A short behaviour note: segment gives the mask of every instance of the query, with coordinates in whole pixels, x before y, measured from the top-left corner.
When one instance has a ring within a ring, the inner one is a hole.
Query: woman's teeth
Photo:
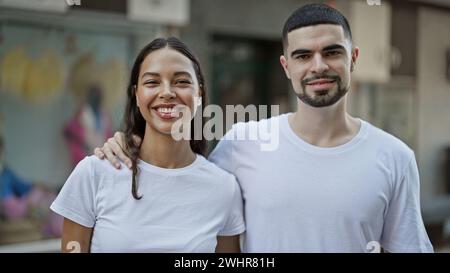
[[[157,111],[163,113],[175,113],[175,109],[173,108],[158,108]]]

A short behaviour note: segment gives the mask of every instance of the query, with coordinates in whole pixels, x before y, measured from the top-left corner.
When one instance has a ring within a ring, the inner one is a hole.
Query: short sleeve
[[[96,188],[96,184],[93,178],[94,174],[93,175],[92,161],[88,156],[81,161],[77,165],[69,177],[55,200],[50,207],[54,212],[79,224],[90,228],[94,226],[96,217],[95,204]]]
[[[399,181],[395,181],[393,194],[390,201],[387,213],[386,213],[381,242],[382,247],[389,252],[433,252],[433,248],[426,232],[421,215],[420,198],[420,183],[418,169],[414,155],[413,153],[411,159]]]
[[[229,178],[232,186],[232,196],[228,214],[227,218],[225,220],[225,224],[221,231],[219,232],[218,236],[231,236],[240,234],[245,231],[245,226],[243,208],[243,201],[242,197],[241,190],[234,176],[230,175],[229,174]]]

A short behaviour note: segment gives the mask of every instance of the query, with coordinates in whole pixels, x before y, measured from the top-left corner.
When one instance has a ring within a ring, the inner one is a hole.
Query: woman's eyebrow
[[[192,78],[191,74],[189,72],[183,71],[177,71],[179,72],[175,72],[174,75],[175,76],[186,76],[190,78]]]
[[[158,73],[152,72],[144,72],[141,77],[141,79],[145,77],[146,76],[154,76],[158,77],[159,75]]]

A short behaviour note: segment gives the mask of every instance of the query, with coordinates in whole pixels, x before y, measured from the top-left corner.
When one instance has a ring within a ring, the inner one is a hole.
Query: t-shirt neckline
[[[350,140],[345,143],[332,147],[321,147],[313,145],[307,142],[301,138],[294,132],[289,123],[288,117],[294,113],[289,113],[281,116],[281,127],[287,138],[291,140],[295,145],[308,152],[316,154],[329,155],[341,153],[347,151],[352,148],[359,144],[362,140],[366,138],[368,133],[369,124],[363,120],[358,118],[361,124],[358,133]]]
[[[195,154],[196,156],[195,160],[190,164],[184,167],[171,169],[169,168],[164,168],[156,166],[142,160],[143,159],[138,159],[138,167],[150,172],[163,175],[176,175],[190,171],[200,165],[202,160],[202,156],[198,154]]]

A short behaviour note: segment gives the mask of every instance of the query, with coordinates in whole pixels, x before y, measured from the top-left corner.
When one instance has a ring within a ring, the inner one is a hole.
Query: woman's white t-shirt
[[[176,169],[167,169],[154,166],[139,159],[138,164],[138,192],[143,198],[137,201],[131,194],[132,172],[124,164],[118,171],[107,160],[100,160],[93,156],[87,157],[78,164],[70,176],[56,199],[50,207],[53,211],[79,224],[93,229],[90,252],[214,252],[218,236],[230,236],[240,234],[245,230],[241,192],[234,176],[216,166],[198,154],[196,160],[189,166]]]

